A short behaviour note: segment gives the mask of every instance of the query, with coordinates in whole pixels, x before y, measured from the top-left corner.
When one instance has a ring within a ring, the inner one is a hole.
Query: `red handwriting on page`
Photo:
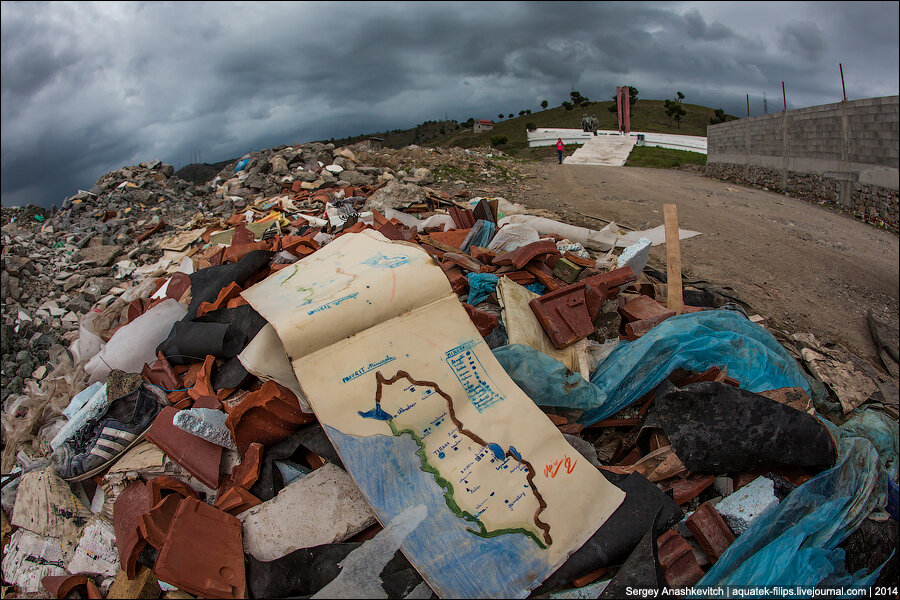
[[[565,468],[565,471],[568,475],[572,473],[577,462],[566,455],[561,459],[559,459],[550,464],[546,465],[544,469],[544,475],[548,478],[555,478],[561,468]]]

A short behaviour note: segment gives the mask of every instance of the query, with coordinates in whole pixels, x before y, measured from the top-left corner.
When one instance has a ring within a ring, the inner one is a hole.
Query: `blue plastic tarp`
[[[886,479],[880,467],[878,451],[869,440],[858,437],[843,437],[839,442],[839,460],[835,467],[822,472],[794,490],[781,502],[758,516],[744,533],[740,535],[694,587],[698,589],[740,587],[785,586],[863,588],[870,587],[877,578],[880,568],[869,574],[863,570],[852,574],[846,571],[844,550],[838,547],[862,522],[874,510],[879,510],[883,505]],[[796,597],[812,597],[812,592],[796,593]]]
[[[824,388],[801,370],[796,361],[768,331],[735,312],[726,310],[710,310],[671,317],[634,342],[623,342],[596,368],[590,381],[599,388],[604,400],[598,406],[587,406],[579,422],[589,425],[608,417],[636,401],[652,390],[677,368],[701,372],[713,366],[726,367],[729,376],[739,381],[741,388],[754,392],[787,387],[801,387],[812,396],[824,395]]]
[[[785,387],[801,387],[812,395],[825,393],[820,383],[807,377],[795,361],[769,332],[734,311],[717,310],[686,314],[668,319],[634,342],[621,342],[595,370],[589,383],[576,374],[571,374],[562,363],[528,346],[511,345],[493,350],[495,355],[515,382],[539,405],[584,410],[579,423],[590,425],[610,416],[636,401],[652,390],[677,368],[698,371],[703,371],[713,366],[726,367],[730,376],[738,380],[741,388],[756,392]],[[470,304],[472,295],[473,274],[470,274]]]
[[[247,158],[239,161],[236,165],[234,169],[235,172],[238,172],[242,170],[249,164],[250,160],[251,159]]]

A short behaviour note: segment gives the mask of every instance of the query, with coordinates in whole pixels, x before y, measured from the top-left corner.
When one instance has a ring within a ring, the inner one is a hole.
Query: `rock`
[[[312,172],[301,170],[294,172],[294,179],[304,182],[312,182],[318,180],[318,175]]]
[[[392,208],[397,209],[406,207],[412,204],[421,203],[425,202],[425,193],[419,186],[408,184],[403,184],[392,181],[382,188],[373,193],[367,200],[364,206],[364,210],[378,210],[383,213],[388,208]]]
[[[325,170],[331,173],[335,174],[339,174],[343,172],[344,168],[338,164],[332,164],[325,167]]]
[[[108,267],[112,262],[114,258],[120,254],[122,250],[119,246],[102,245],[100,246],[84,248],[79,251],[76,256],[76,260],[85,266],[93,266]]]
[[[359,186],[367,185],[371,184],[371,178],[356,170],[345,170],[341,175],[342,180],[346,181],[348,185]]]
[[[287,170],[287,162],[282,156],[276,156],[270,160],[269,163],[272,173],[280,173]]]
[[[21,274],[29,273],[36,274],[36,268],[30,258],[17,256],[4,257],[3,267],[10,275],[17,276]]]

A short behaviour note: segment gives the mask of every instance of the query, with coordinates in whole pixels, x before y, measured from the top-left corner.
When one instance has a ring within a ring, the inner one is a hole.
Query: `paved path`
[[[599,135],[593,137],[571,155],[563,159],[563,165],[591,165],[620,167],[624,165],[637,139],[631,136],[607,135]]]
[[[775,193],[711,179],[685,171],[627,167],[622,168],[559,164],[535,163],[535,178],[526,182],[520,198],[511,198],[528,206],[557,212],[566,222],[599,229],[609,220],[640,229],[663,224],[663,203],[676,203],[680,226],[705,234],[681,242],[684,277],[701,279],[732,288],[759,313],[793,332],[814,332],[818,337],[839,342],[872,362],[878,363],[866,324],[866,310],[871,307],[877,315],[897,323],[900,291],[900,245],[898,236],[817,205]],[[665,245],[652,249],[650,262],[665,271]]]

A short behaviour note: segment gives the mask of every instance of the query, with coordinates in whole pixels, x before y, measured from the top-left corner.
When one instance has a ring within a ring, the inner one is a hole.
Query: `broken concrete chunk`
[[[228,449],[237,451],[237,447],[230,431],[225,426],[226,414],[220,410],[204,408],[192,408],[177,412],[173,419],[173,424],[180,429],[208,441]]]
[[[322,467],[282,489],[276,497],[240,515],[244,532],[244,550],[259,560],[266,561],[274,560],[298,549],[342,541],[363,530],[376,522],[375,515],[364,499],[356,484],[348,474],[337,466],[327,463]]]
[[[732,531],[737,535],[743,533],[757,517],[770,507],[776,505],[779,501],[775,494],[773,480],[764,477],[760,477],[744,486],[717,504],[715,508]]]

